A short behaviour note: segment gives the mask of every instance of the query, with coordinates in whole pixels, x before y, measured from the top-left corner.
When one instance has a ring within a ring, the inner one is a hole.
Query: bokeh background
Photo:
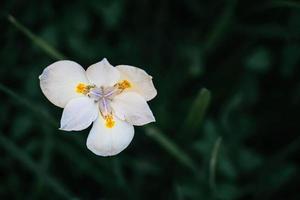
[[[142,0],[120,0],[52,1],[48,0],[14,1],[1,1],[0,102],[0,199],[179,199],[225,200],[246,199],[281,200],[300,199],[299,189],[300,185],[299,165],[300,137],[299,133],[300,89],[299,68],[300,60],[300,5],[299,1],[225,0],[215,1],[185,0],[162,0],[158,1]],[[128,64],[142,68],[152,75],[159,95],[149,103],[158,122],[147,126],[136,128],[135,136],[129,147],[117,156],[106,158],[98,157],[87,149],[85,143],[89,130],[78,132],[63,132],[58,130],[62,110],[52,105],[43,95],[39,87],[38,76],[46,66],[60,59],[72,59],[86,68],[93,63],[100,61],[104,56],[114,65]]]

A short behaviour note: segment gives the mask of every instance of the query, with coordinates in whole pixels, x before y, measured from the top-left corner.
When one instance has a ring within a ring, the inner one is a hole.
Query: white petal
[[[45,96],[54,104],[59,107],[63,107],[72,99],[76,97],[82,96],[82,94],[76,92],[76,86],[80,83],[88,83],[88,80],[85,74],[85,70],[78,64],[72,61],[64,60],[63,61],[59,61],[52,64],[45,68],[43,72],[39,77],[40,81],[40,86]]]
[[[146,101],[143,97],[138,94],[134,92],[124,92],[114,97],[113,101],[111,102],[111,106],[113,110],[117,117],[119,117],[121,120],[125,120],[129,123],[133,125],[138,125],[138,126],[147,124],[148,123],[156,121]]]
[[[61,120],[61,125],[60,129],[63,130],[70,131],[74,130],[77,131],[82,130],[90,126],[93,121],[97,118],[99,111],[97,105],[94,101],[87,97],[80,97],[78,98],[72,99],[66,106],[64,109]]]
[[[87,141],[87,148],[97,155],[102,156],[112,156],[117,154],[124,150],[128,146],[132,140],[134,135],[134,130],[133,126],[124,121],[118,119],[118,118],[114,117],[115,123],[114,127],[110,128],[106,128],[105,121],[100,114],[99,117],[94,121],[93,126],[88,136]]]
[[[108,62],[107,59],[104,58],[103,60],[90,66],[87,70],[86,73],[89,80],[92,83],[99,87],[104,86],[112,86],[118,82],[120,75],[119,71]]]
[[[131,83],[132,87],[129,91],[134,91],[140,94],[141,95],[148,101],[154,98],[157,94],[157,92],[154,86],[152,81],[152,77],[149,75],[143,70],[139,68],[131,66],[125,65],[120,65],[115,67],[120,71],[121,75],[120,81],[121,80],[127,80]]]

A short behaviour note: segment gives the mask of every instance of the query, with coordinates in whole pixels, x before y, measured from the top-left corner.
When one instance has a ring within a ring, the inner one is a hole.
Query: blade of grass
[[[103,185],[108,184],[110,183],[105,180],[109,180],[109,176],[111,175],[109,171],[103,168],[103,166],[100,166],[99,163],[93,164],[91,162],[91,158],[87,157],[80,152],[80,150],[79,150],[72,145],[68,143],[61,140],[58,140],[56,143],[57,149],[64,157],[74,163],[75,166],[87,175],[92,177],[98,184],[102,184]],[[96,173],[100,170],[101,168],[101,173]],[[76,155],[75,157],[74,159],[74,155]]]
[[[210,162],[209,167],[209,184],[212,192],[213,192],[214,195],[216,190],[216,185],[215,180],[216,170],[217,160],[221,144],[222,140],[222,139],[220,136],[215,142],[215,143],[212,150]]]
[[[5,149],[9,155],[10,154],[13,157],[20,161],[23,165],[27,167],[31,172],[39,177],[43,177],[42,178],[46,184],[62,197],[68,199],[74,199],[74,195],[69,191],[68,191],[66,187],[59,182],[54,178],[48,175],[43,171],[40,168],[31,158],[20,149],[11,141],[7,138],[0,132],[0,139],[1,147]]]
[[[198,174],[198,169],[196,165],[192,159],[172,141],[163,134],[162,133],[158,128],[151,126],[146,126],[145,129],[146,135],[153,139],[155,141],[160,145],[171,155],[180,163],[184,166],[191,170],[195,173]]]
[[[188,115],[185,122],[183,127],[188,129],[191,132],[193,132],[198,129],[201,125],[207,109],[209,106],[211,99],[211,95],[210,91],[205,88],[201,89],[194,101],[191,107]]]
[[[24,105],[32,111],[39,117],[41,116],[45,118],[48,123],[55,127],[57,127],[57,121],[44,109],[43,109],[35,104],[32,103],[28,100],[19,95],[15,92],[1,83],[0,84],[0,90],[9,96],[14,99],[21,104]]]
[[[47,54],[53,58],[55,59],[59,59],[60,60],[65,58],[65,56],[50,45],[47,43],[42,39],[34,34],[28,29],[15,19],[12,15],[8,15],[8,21],[12,24],[20,31],[24,34],[30,39],[32,40],[34,44],[35,44],[39,47]]]
[[[118,157],[115,157],[111,159],[112,164],[113,172],[115,176],[116,184],[119,187],[124,191],[124,195],[126,195],[126,198],[129,199],[137,199],[133,196],[134,192],[132,192],[132,188],[127,186],[131,184],[129,184],[129,180],[128,180],[125,178],[123,168],[122,163],[119,159]]]
[[[113,172],[114,172],[116,179],[116,181],[120,187],[124,188],[128,188],[126,187],[127,183],[126,185],[126,180],[123,173],[121,163],[118,158],[114,158],[111,160],[112,164]]]
[[[209,33],[204,46],[204,50],[205,52],[209,52],[213,50],[216,46],[220,39],[222,38],[228,27],[232,21],[233,16],[235,7],[236,5],[236,0],[228,0],[224,10],[222,14],[220,16],[218,20],[215,24],[210,33]]]
[[[44,142],[41,158],[39,165],[42,171],[47,172],[48,169],[52,158],[52,152],[54,143],[53,138],[52,129],[50,129],[44,124],[42,124],[43,131],[44,135]],[[36,183],[34,184],[33,188],[35,192],[32,192],[32,199],[40,199],[42,194],[44,190],[44,182],[42,178],[41,177],[37,177]]]
[[[174,188],[175,186],[174,190],[175,188],[176,199],[179,200],[184,200],[184,197],[181,186],[177,183],[175,183]]]

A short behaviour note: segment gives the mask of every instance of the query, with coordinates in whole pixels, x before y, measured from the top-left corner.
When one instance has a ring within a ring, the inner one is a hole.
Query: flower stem
[[[216,174],[216,168],[217,160],[220,148],[222,142],[222,138],[220,136],[215,142],[215,143],[212,150],[210,162],[209,169],[209,184],[211,189],[213,193],[214,194],[215,194],[216,188],[215,178]]]
[[[146,126],[145,129],[146,135],[153,139],[155,141],[159,144],[170,154],[177,159],[177,161],[191,170],[197,174],[199,174],[198,168],[192,159],[172,141],[166,136],[157,128],[153,126]]]
[[[28,29],[15,19],[12,15],[8,15],[8,21],[12,24],[20,31],[24,34],[30,39],[39,47],[46,53],[53,58],[61,60],[65,58],[65,56],[50,45],[47,43],[42,39],[34,34]]]

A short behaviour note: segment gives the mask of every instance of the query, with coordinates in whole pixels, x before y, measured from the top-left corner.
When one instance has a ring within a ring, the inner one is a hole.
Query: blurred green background
[[[33,1],[1,1],[0,96],[0,199],[179,199],[225,200],[246,199],[281,200],[300,199],[299,189],[300,183],[300,137],[299,133],[300,89],[299,68],[300,60],[300,5],[299,1],[222,0],[218,1],[180,0],[131,0]],[[147,126],[136,128],[135,136],[129,147],[119,155],[109,158],[97,157],[87,149],[85,143],[89,130],[74,133],[57,130],[62,110],[52,105],[40,91],[38,76],[46,66],[60,59],[74,60],[86,68],[93,63],[100,61],[104,56],[114,65],[128,64],[142,68],[152,75],[159,95],[149,103],[158,122]]]

